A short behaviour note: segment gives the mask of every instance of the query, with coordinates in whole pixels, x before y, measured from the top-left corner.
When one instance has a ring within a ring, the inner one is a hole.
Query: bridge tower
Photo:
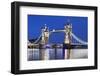
[[[64,43],[66,44],[70,44],[71,42],[71,36],[72,28],[72,24],[67,24],[65,27],[65,39]]]
[[[67,45],[68,49],[66,50],[65,51],[65,57],[64,55],[65,59],[70,59],[71,53],[71,48],[70,50],[71,42],[71,38],[72,40],[71,36],[72,28],[72,24],[68,22],[65,26],[64,28],[65,30],[65,39],[64,44]]]
[[[42,47],[48,43],[49,35],[49,30],[47,26],[46,27],[46,23],[45,26],[42,30],[42,36],[40,49],[41,57],[42,60],[48,60],[49,58],[49,54],[46,50],[46,49]]]
[[[43,44],[47,44],[48,43],[49,35],[49,30],[47,26],[46,27],[46,23],[44,29],[42,29],[42,36],[41,43]]]

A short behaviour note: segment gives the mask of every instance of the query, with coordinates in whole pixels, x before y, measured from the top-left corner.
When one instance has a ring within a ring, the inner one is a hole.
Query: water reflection
[[[47,45],[46,46],[42,46],[42,48],[28,48],[28,55],[27,53],[28,57],[28,61],[37,60],[53,60],[66,59],[77,59],[84,58],[88,58],[88,52],[87,48],[83,49],[85,48],[80,49],[82,48],[78,49],[80,48],[76,49],[78,48],[70,49],[70,55],[69,53],[69,49],[63,48],[62,45],[58,46],[57,44],[55,48],[55,46],[52,47]],[[71,56],[68,56],[69,55]]]

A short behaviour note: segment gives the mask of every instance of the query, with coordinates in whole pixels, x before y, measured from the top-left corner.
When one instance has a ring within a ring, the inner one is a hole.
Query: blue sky
[[[44,27],[45,23],[49,28],[49,30],[55,29],[56,30],[64,29],[64,27],[68,20],[70,20],[70,23],[72,23],[72,32],[78,37],[84,41],[88,42],[87,41],[88,37],[87,38],[88,34],[87,36],[88,32],[88,17],[84,17],[70,16],[58,16],[44,15],[28,15],[28,39],[31,40],[29,39],[34,39],[38,38],[41,33],[41,28]],[[50,35],[50,37],[49,42],[54,43],[62,43],[64,40],[64,34],[63,32],[61,33],[54,33]],[[75,41],[74,39],[73,41]]]

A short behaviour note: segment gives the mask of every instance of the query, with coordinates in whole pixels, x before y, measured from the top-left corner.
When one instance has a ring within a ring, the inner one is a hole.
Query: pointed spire
[[[47,31],[49,30],[46,23],[45,25],[44,23],[44,30]]]

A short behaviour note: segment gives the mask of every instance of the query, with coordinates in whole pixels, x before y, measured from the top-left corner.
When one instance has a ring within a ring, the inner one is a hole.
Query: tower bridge
[[[65,25],[64,28],[65,29],[60,30],[56,30],[54,29],[50,31],[46,25],[41,31],[41,34],[40,35],[34,43],[35,44],[41,43],[42,44],[47,44],[49,39],[50,35],[56,32],[64,32],[65,34],[64,43],[67,44],[77,44],[75,43],[70,42],[72,41],[72,36],[78,43],[79,41],[80,46],[81,44],[86,45],[87,45],[87,42],[84,41],[77,37],[72,31],[72,25],[70,23],[69,25]]]
[[[45,27],[41,29],[41,33],[39,37],[37,39],[33,44],[35,45],[40,44],[44,45],[48,44],[48,41],[50,37],[50,35],[56,32],[64,32],[65,34],[64,38],[64,42],[65,46],[70,47],[74,47],[71,45],[87,45],[87,42],[84,41],[77,37],[72,31],[72,24],[66,24],[64,27],[64,29],[58,30],[52,29],[54,30],[49,30],[49,29],[45,24]],[[64,59],[70,59],[71,52],[71,48],[68,48],[67,51],[65,51]],[[40,51],[41,55],[41,59],[44,60],[48,59],[48,56],[45,55],[47,55],[45,51],[43,50],[45,49],[41,49]],[[78,42],[80,43],[72,43],[72,37]],[[39,46],[38,45],[38,47],[39,47]]]

